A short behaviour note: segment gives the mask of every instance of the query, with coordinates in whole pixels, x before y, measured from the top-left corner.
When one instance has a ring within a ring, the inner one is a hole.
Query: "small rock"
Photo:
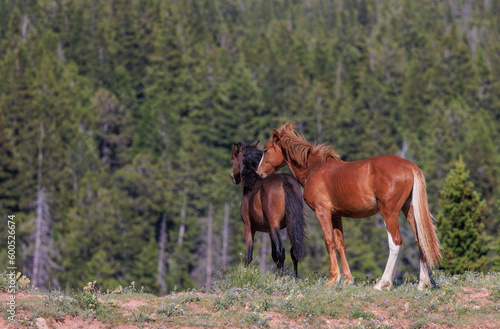
[[[49,329],[49,328],[45,319],[40,317],[36,319],[36,324],[38,329]]]

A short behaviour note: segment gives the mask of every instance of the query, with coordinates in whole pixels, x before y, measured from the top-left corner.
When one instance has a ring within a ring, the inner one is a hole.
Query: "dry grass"
[[[42,293],[26,289],[18,294],[17,324],[11,324],[7,321],[6,304],[8,293],[1,293],[0,327],[36,327],[37,319],[42,318],[53,328],[76,327],[83,325],[86,329],[101,328],[156,328],[175,327],[253,328],[342,327],[373,328],[475,328],[500,328],[500,273],[467,273],[456,277],[434,272],[435,287],[420,291],[416,290],[416,282],[407,282],[397,285],[390,291],[378,292],[372,290],[373,283],[360,281],[351,286],[342,286],[326,289],[326,280],[318,275],[312,275],[298,281],[288,276],[277,276],[272,273],[261,273],[257,267],[246,268],[239,266],[227,270],[211,289],[199,291],[176,292],[164,297],[159,297],[138,291],[132,286],[112,292],[100,292],[92,282],[79,292],[66,293],[56,290],[49,293]]]

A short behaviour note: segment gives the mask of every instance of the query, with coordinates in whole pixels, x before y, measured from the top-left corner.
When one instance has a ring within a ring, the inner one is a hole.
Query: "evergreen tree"
[[[103,167],[114,169],[119,168],[123,165],[128,157],[127,152],[131,142],[131,135],[128,124],[130,117],[126,109],[118,100],[115,95],[104,89],[99,89],[95,94],[92,104],[98,114],[98,118],[97,125],[101,128],[97,135],[100,154],[100,157]]]
[[[496,237],[500,221],[496,200],[500,198],[498,134],[500,130],[500,3],[486,0],[463,11],[463,1],[395,1],[357,0],[320,1],[188,0],[183,1],[87,0],[22,1],[0,0],[0,187],[0,212],[15,212],[19,222],[19,269],[30,276],[36,260],[36,283],[81,286],[93,278],[112,288],[135,281],[161,293],[208,283],[214,267],[236,264],[245,245],[239,215],[240,189],[229,180],[231,144],[238,140],[266,142],[272,129],[291,119],[308,140],[330,144],[348,161],[389,153],[403,154],[426,173],[431,209],[438,209],[439,192],[459,153],[470,170],[470,179],[486,203],[481,219],[487,235]],[[386,261],[387,247],[380,218],[344,221],[351,270],[359,276],[377,276]],[[321,230],[310,212],[309,249],[306,271],[328,269]],[[418,257],[412,257],[413,247],[401,258],[405,266],[418,268]],[[406,244],[414,242],[409,226],[401,230]],[[265,248],[263,264],[271,258]]]
[[[469,171],[466,170],[463,160],[460,158],[456,165],[455,169],[448,174],[441,196],[440,202],[441,210],[437,216],[437,227],[440,234],[440,239],[443,249],[443,258],[441,264],[441,268],[447,272],[454,274],[462,273],[468,270],[475,271],[480,271],[485,269],[487,264],[487,254],[489,250],[483,230],[484,226],[482,223],[482,213],[485,203],[480,198],[479,194],[473,190],[473,185],[469,180]]]
[[[500,271],[500,238],[497,238],[496,241],[496,245],[494,249],[494,258],[493,258],[491,270],[494,271]]]
[[[6,221],[8,220],[8,216],[16,214],[19,209],[19,195],[16,188],[16,184],[18,180],[18,167],[15,161],[15,156],[13,148],[8,138],[5,119],[2,108],[0,105],[0,222],[5,223],[4,227],[6,227]],[[0,260],[7,264],[7,245],[0,247],[1,254],[0,255]],[[7,241],[7,229],[0,233],[0,241]]]
[[[16,49],[19,43],[22,39],[22,30],[21,32],[22,24],[22,17],[20,12],[18,8],[14,7],[9,16],[8,14],[9,19],[4,21],[2,19],[2,23],[8,22],[8,25],[4,28],[7,30],[0,43],[1,48],[0,49],[0,54],[3,55],[6,51]],[[6,14],[5,12],[2,12],[2,16]]]
[[[16,193],[15,185],[17,180],[18,168],[14,156],[14,151],[7,134],[5,117],[4,117],[2,108],[0,106],[0,219],[2,219],[18,210],[19,201],[19,197]]]
[[[131,260],[120,256],[121,252],[130,252],[134,250],[140,254],[140,245],[136,239],[127,241],[124,236],[124,232],[129,232],[131,223],[125,219],[131,215],[124,210],[124,197],[115,189],[103,187],[100,177],[89,170],[81,180],[75,204],[68,212],[69,220],[65,228],[66,245],[62,252],[62,265],[64,269],[59,276],[62,284],[77,287],[84,286],[88,281],[98,280],[104,289],[113,289],[120,285],[125,285],[129,283],[124,280],[122,273],[125,262]],[[128,243],[134,244],[137,248],[131,249]]]
[[[498,148],[495,144],[498,135],[494,127],[494,121],[485,110],[480,110],[470,118],[467,128],[469,129],[466,147],[464,151],[464,158],[471,172],[470,178],[478,192],[485,201],[486,205],[484,212],[483,224],[488,232],[496,232],[499,224],[494,215],[499,212],[495,208],[496,197],[498,190],[497,186],[499,181],[498,174],[498,167],[500,163],[500,159],[498,155]]]

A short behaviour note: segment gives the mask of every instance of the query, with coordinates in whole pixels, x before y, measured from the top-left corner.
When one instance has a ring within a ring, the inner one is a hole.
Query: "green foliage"
[[[500,50],[498,32],[498,4],[494,0],[471,6],[458,1],[418,4],[409,0],[389,2],[371,0],[353,1],[192,1],[71,0],[31,2],[0,1],[0,220],[10,213],[17,215],[17,267],[32,277],[34,254],[41,250],[45,280],[31,280],[40,286],[79,287],[96,279],[107,289],[133,280],[159,294],[206,285],[209,263],[214,270],[237,264],[245,246],[239,212],[241,192],[229,179],[231,143],[267,141],[272,130],[290,119],[308,140],[333,145],[347,162],[385,154],[399,154],[416,163],[426,175],[432,213],[442,210],[437,201],[447,175],[458,155],[462,153],[473,183],[485,203],[482,215],[486,235],[496,236],[500,223],[498,180],[500,116]],[[344,220],[348,258],[353,273],[361,280],[378,278],[387,259],[386,235],[379,216],[365,220]],[[326,275],[329,266],[320,228],[309,208],[308,255],[298,270],[305,277]],[[408,225],[401,231],[410,245],[403,254],[396,276],[417,275],[418,257]],[[34,220],[42,186],[46,191],[44,214],[51,215],[42,235]],[[260,255],[262,268],[269,268],[272,262],[268,251]],[[239,279],[240,287],[252,286],[251,271]],[[272,274],[260,289],[274,289]],[[262,235],[257,234],[256,256],[262,246]],[[6,244],[1,244],[0,260],[5,259]],[[492,248],[492,259],[500,258],[500,250]],[[208,231],[215,233],[209,246]],[[7,234],[0,231],[0,242]]]
[[[100,307],[100,302],[98,298],[99,291],[95,288],[96,281],[90,282],[83,288],[83,291],[74,294],[74,297],[79,307],[84,310],[97,311]]]
[[[221,296],[216,296],[214,302],[214,311],[228,310],[231,306],[235,306],[240,307],[242,306],[240,301],[244,298],[239,289],[235,288],[237,289],[231,289],[227,291]],[[244,290],[243,293],[244,295]]]
[[[440,233],[440,240],[444,250],[441,264],[441,268],[446,271],[453,274],[463,273],[468,270],[479,271],[486,269],[488,248],[484,234],[484,226],[482,223],[482,213],[485,203],[481,199],[478,193],[473,190],[473,185],[469,180],[469,171],[466,170],[463,160],[460,158],[456,165],[455,169],[450,172],[446,179],[445,185],[441,194],[440,204],[442,209],[437,216],[437,227]]]
[[[352,319],[368,319],[374,316],[371,312],[366,311],[360,306],[354,306],[349,314],[349,318]]]
[[[494,255],[492,261],[492,266],[491,270],[494,271],[500,271],[500,237],[496,237],[496,239],[494,238],[492,239],[493,243],[492,250],[494,251]],[[500,206],[500,202],[497,201],[496,206],[497,207],[499,207]]]
[[[0,192],[0,208],[2,212],[0,216],[4,218],[9,215],[13,215],[18,209],[19,203],[19,195],[16,195],[16,180],[18,173],[18,169],[14,157],[14,151],[6,132],[6,123],[2,108],[0,106]]]
[[[170,304],[163,304],[157,311],[158,314],[163,314],[168,317],[181,316],[184,312],[184,311],[181,307],[181,305],[173,303],[168,303]]]
[[[21,272],[17,272],[14,276],[6,270],[2,273],[0,273],[0,291],[5,293],[6,292],[12,293],[14,288],[15,293],[29,290],[31,288],[30,284],[30,280],[26,276],[21,274]]]

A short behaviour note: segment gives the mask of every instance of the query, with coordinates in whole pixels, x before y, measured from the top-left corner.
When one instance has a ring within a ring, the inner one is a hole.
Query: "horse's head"
[[[244,177],[250,172],[255,172],[255,171],[262,156],[262,151],[258,150],[259,140],[254,144],[247,144],[240,142],[234,144],[232,153],[231,157],[233,169],[231,176],[234,184],[239,184]]]
[[[282,129],[289,129],[284,126],[279,129],[273,129],[272,135],[270,139],[266,144],[264,148],[264,153],[260,163],[258,167],[257,172],[260,176],[265,177],[279,170],[286,165],[285,160],[280,143],[280,138]]]
[[[234,144],[231,157],[232,164],[233,170],[231,174],[231,178],[232,178],[234,184],[239,184],[241,181],[241,172],[240,168],[242,168],[243,167],[239,165],[242,163],[242,157],[243,155],[241,151],[242,146],[242,142],[239,142]]]

